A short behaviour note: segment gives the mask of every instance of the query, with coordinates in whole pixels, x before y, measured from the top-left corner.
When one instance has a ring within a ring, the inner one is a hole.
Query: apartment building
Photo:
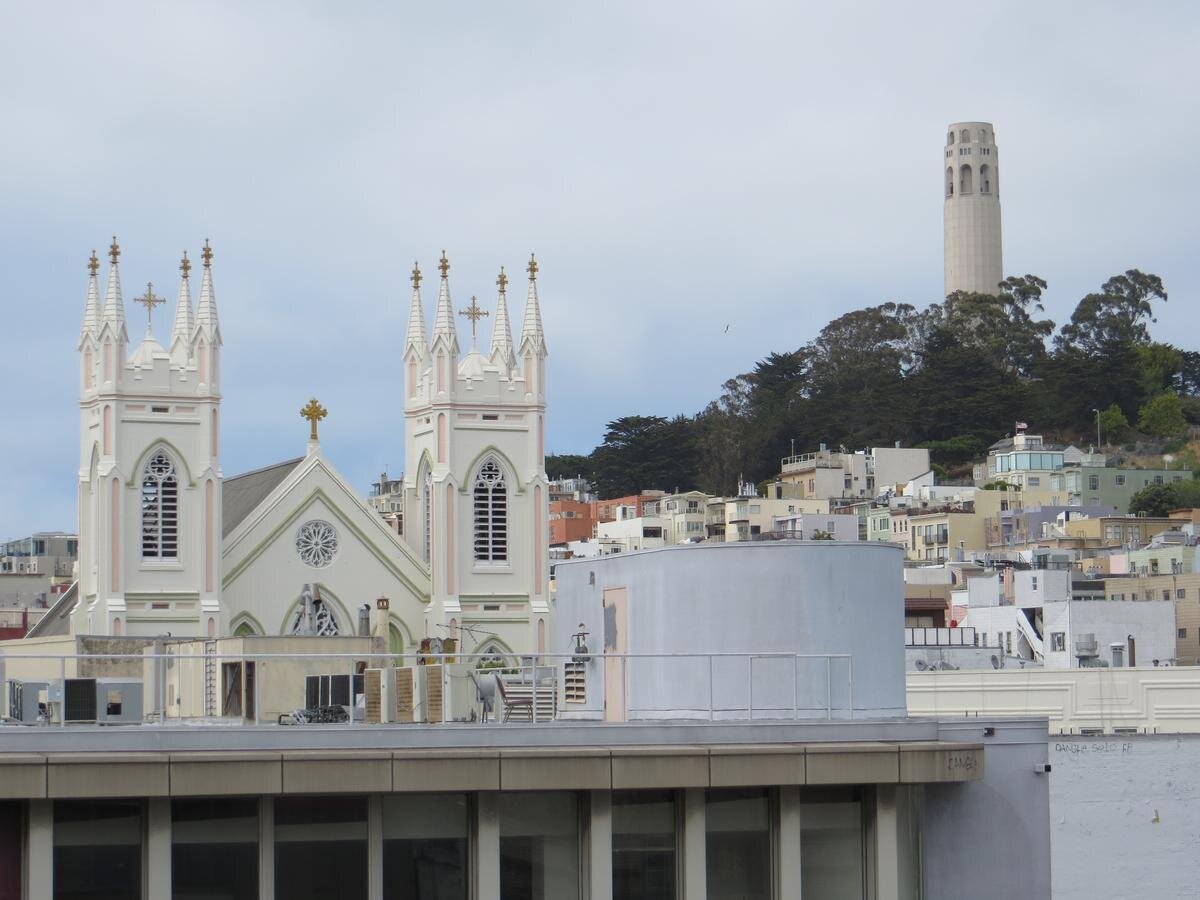
[[[403,474],[393,480],[386,471],[380,474],[379,480],[372,484],[367,500],[367,505],[379,513],[397,535],[403,535],[404,527],[404,479]]]
[[[1179,665],[1200,665],[1200,573],[1144,575],[1133,574],[1103,578],[1103,590],[1110,601],[1174,602],[1175,647],[1172,659]]]
[[[1052,489],[1065,495],[1067,504],[1073,506],[1095,506],[1112,507],[1117,515],[1127,514],[1133,497],[1137,492],[1151,485],[1161,485],[1191,480],[1191,472],[1175,469],[1109,468],[1102,466],[1069,466],[1051,474],[1050,485]]]
[[[78,534],[59,532],[37,532],[27,537],[0,543],[0,573],[44,575],[54,578],[72,578],[75,563],[78,558]]]
[[[973,509],[945,509],[924,511],[914,514],[906,510],[901,517],[904,527],[901,533],[907,537],[906,554],[910,560],[941,562],[962,557],[967,551],[977,551],[986,549],[984,521]]]
[[[588,540],[594,536],[596,523],[594,503],[577,501],[568,495],[566,499],[550,499],[548,515],[551,545],[562,545],[570,542]]]
[[[646,514],[646,504],[655,503],[666,494],[662,490],[643,490],[640,494],[596,501],[595,510],[596,523],[610,522],[640,517]]]
[[[925,449],[893,447],[876,448],[854,451],[828,449],[823,443],[816,452],[794,455],[782,459],[779,480],[783,490],[792,492],[801,498],[875,498],[886,488],[906,483],[930,471],[929,451]]]

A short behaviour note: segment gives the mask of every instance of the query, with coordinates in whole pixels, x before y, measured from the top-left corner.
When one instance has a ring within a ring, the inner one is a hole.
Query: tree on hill
[[[1163,393],[1148,401],[1139,412],[1138,427],[1140,431],[1153,436],[1167,438],[1180,436],[1187,431],[1187,422],[1184,416],[1181,398],[1174,393]]]
[[[1183,481],[1166,484],[1151,484],[1139,491],[1132,497],[1129,508],[1129,514],[1143,514],[1153,517],[1165,517],[1171,510],[1178,509],[1200,507],[1200,480],[1192,478]]]

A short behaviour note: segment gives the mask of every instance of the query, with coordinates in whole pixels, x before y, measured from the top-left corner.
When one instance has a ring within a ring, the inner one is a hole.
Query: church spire
[[[405,350],[414,349],[419,356],[424,357],[428,354],[428,348],[423,310],[423,305],[420,292],[420,284],[423,278],[418,264],[414,262],[414,268],[411,275],[412,291]]]
[[[202,330],[212,343],[220,343],[219,324],[211,271],[211,263],[213,255],[207,238],[202,251],[203,268],[201,289],[195,322],[196,328]]]
[[[88,338],[94,338],[99,330],[101,317],[98,284],[98,270],[100,264],[94,249],[88,263],[89,275],[85,310],[81,330],[81,343]]]
[[[529,286],[521,337],[522,355],[528,346],[536,355],[546,356],[545,340],[537,292],[537,274],[539,267],[532,252],[526,270],[529,275]]]
[[[185,363],[188,356],[190,341],[195,325],[190,292],[190,280],[189,276],[191,265],[185,249],[179,266],[181,277],[176,313],[169,346],[172,357],[176,363]]]
[[[111,324],[122,340],[126,340],[124,308],[120,282],[118,262],[121,251],[115,235],[109,250],[110,266],[105,301],[102,313],[102,324]]]
[[[493,363],[503,366],[506,372],[510,372],[515,366],[516,361],[509,317],[506,300],[506,288],[508,279],[502,266],[496,282],[498,289],[498,297],[495,322],[493,330],[491,354]]]
[[[449,263],[444,250],[439,263],[439,269],[441,274],[437,307],[433,335],[434,342],[443,337],[457,353],[457,336],[454,318],[454,314],[450,298],[448,278]]]

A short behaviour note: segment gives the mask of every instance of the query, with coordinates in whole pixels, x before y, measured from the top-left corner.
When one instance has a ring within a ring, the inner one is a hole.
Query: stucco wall
[[[1194,775],[1200,768],[1200,735],[1136,735],[1090,739],[1067,737],[1051,740],[1049,758],[1053,768],[1050,781],[1053,900],[1094,900],[1098,898],[1193,898],[1200,889],[1200,854],[1196,854],[1200,822],[1200,783]]]
[[[925,900],[1013,900],[1041,900],[1048,897],[1051,879],[1050,775],[1036,771],[1047,759],[1045,719],[972,719],[939,721],[939,740],[981,741],[986,749],[984,779],[963,784],[926,785],[922,841],[924,850]],[[1136,895],[1100,892],[1091,894],[1092,898]],[[989,726],[995,731],[991,736],[984,731]]]
[[[802,542],[718,543],[670,548],[557,564],[557,611],[552,651],[567,652],[574,645],[571,636],[583,622],[593,653],[602,653],[605,645],[604,591],[626,587],[628,618],[623,644],[629,653],[727,653],[850,654],[853,660],[800,659],[757,659],[751,665],[746,655],[714,659],[712,701],[726,718],[745,718],[751,698],[751,666],[755,717],[791,716],[794,705],[800,714],[825,717],[828,703],[835,715],[874,716],[905,715],[904,672],[902,550],[882,543]],[[629,717],[708,717],[710,681],[707,658],[632,659],[627,672]],[[603,660],[593,660],[588,667],[588,701],[577,709],[580,714],[604,709]]]

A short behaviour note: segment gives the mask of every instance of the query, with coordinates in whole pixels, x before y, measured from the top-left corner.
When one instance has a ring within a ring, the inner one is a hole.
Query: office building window
[[[101,897],[107,900],[142,900],[142,803],[138,800],[56,801],[54,806],[53,869],[54,900],[90,900]]]
[[[1182,588],[1176,589],[1176,599],[1181,600],[1186,599],[1186,590]]]
[[[258,802],[255,798],[210,799],[173,800],[172,807],[172,896],[178,900],[207,900],[212,897],[224,900],[255,900],[258,896],[259,864],[259,827]]]
[[[578,900],[580,885],[580,856],[577,799],[572,792],[515,792],[501,794],[499,800],[500,840],[500,900]]]
[[[22,870],[24,853],[22,827],[24,812],[23,804],[16,802],[0,802],[0,900],[21,900],[23,879]]]
[[[275,807],[275,896],[292,900],[323,900],[334,897],[344,900],[367,900],[367,799],[363,797],[317,796],[276,797]]]
[[[383,897],[387,900],[467,900],[469,890],[468,863],[469,806],[466,794],[408,794],[384,796],[382,802],[383,852]]]
[[[675,900],[677,895],[676,880],[676,815],[675,794],[670,791],[639,791],[635,792],[614,792],[612,802],[612,842],[613,900]]]
[[[1051,632],[1051,650],[1061,652],[1065,651],[1065,632]]]
[[[1177,639],[1186,639],[1187,635],[1187,628],[1177,628]]]
[[[861,900],[864,896],[864,861],[863,816],[861,802],[843,802],[801,803],[801,895],[806,898],[837,898],[841,900]]]
[[[706,809],[706,851],[707,897],[713,900],[771,900],[771,839],[768,792],[764,789],[708,790]]]

